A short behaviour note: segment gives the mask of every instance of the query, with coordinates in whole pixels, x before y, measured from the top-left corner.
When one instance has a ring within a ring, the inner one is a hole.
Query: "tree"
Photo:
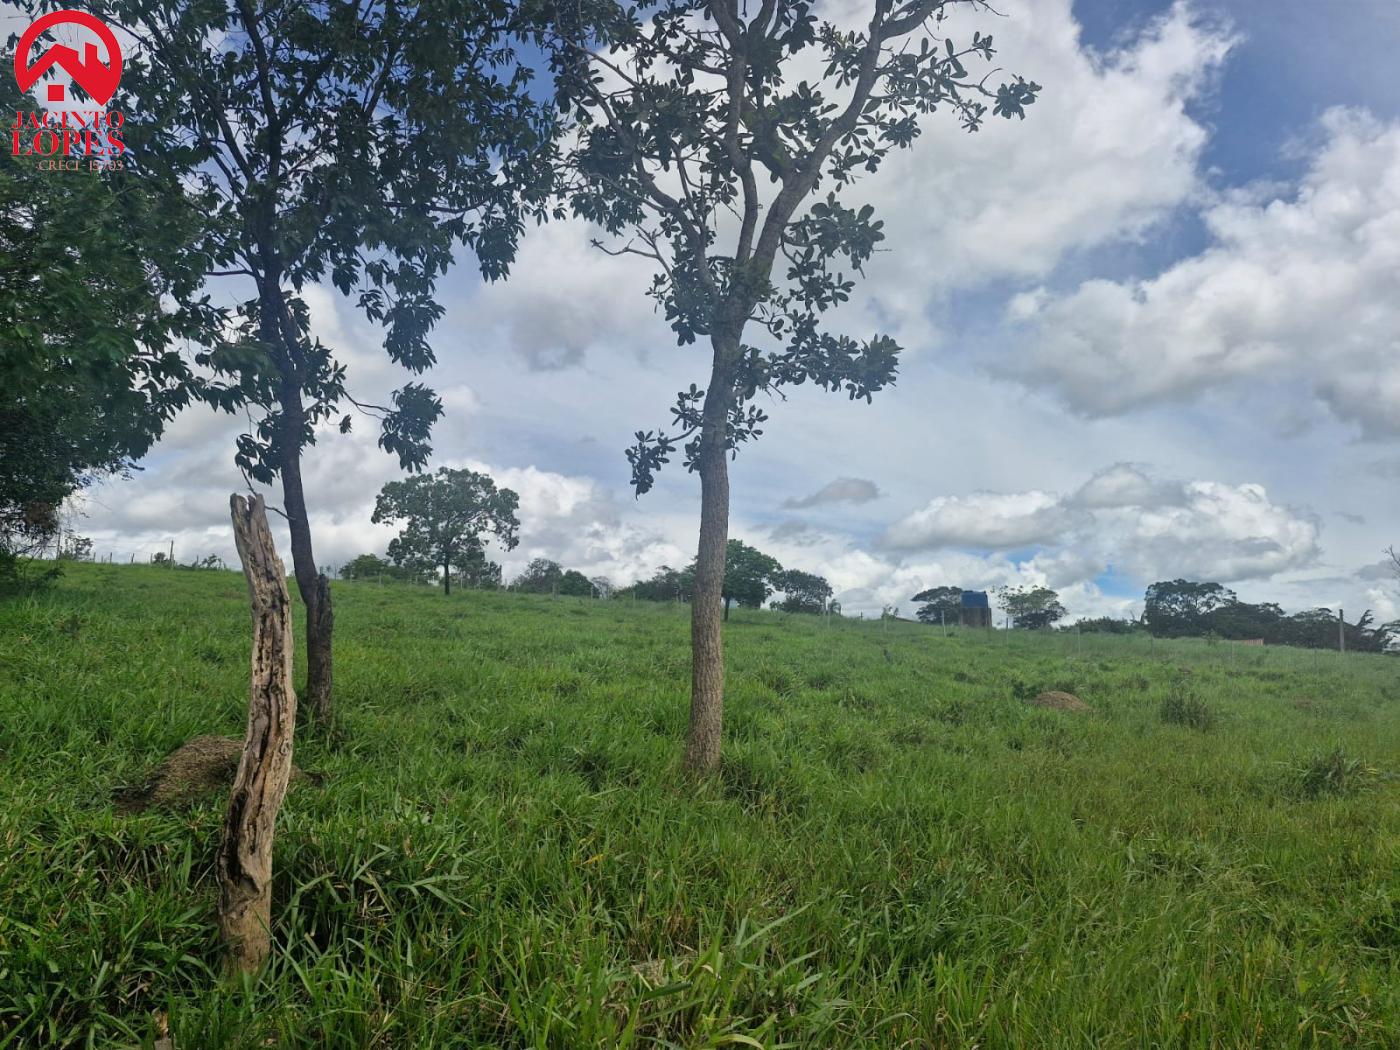
[[[848,206],[841,197],[861,172],[874,172],[892,149],[909,146],[920,133],[919,117],[944,107],[970,131],[982,126],[989,98],[1002,117],[1022,116],[1040,88],[1019,78],[992,92],[963,63],[992,56],[991,38],[975,32],[963,45],[926,36],[955,7],[985,8],[983,0],[876,0],[866,29],[852,33],[817,20],[812,0],[756,0],[742,7],[730,0],[659,0],[640,18],[634,8],[607,0],[547,6],[553,17],[547,34],[559,105],[578,120],[576,146],[569,157],[572,205],[576,213],[625,238],[603,249],[646,257],[657,267],[651,290],[682,345],[709,341],[709,379],[678,394],[670,430],[640,431],[628,454],[635,491],[645,493],[680,445],[686,467],[701,477],[701,515],[692,616],[692,698],[685,764],[693,771],[712,771],[719,764],[723,705],[722,600],[729,513],[728,460],[742,443],[758,437],[767,418],[754,399],[806,382],[867,401],[894,379],[899,347],[883,334],[862,342],[822,330],[822,314],[849,297],[853,280],[884,235],[871,206]]]
[[[787,612],[821,614],[826,611],[826,606],[833,593],[831,585],[821,576],[799,570],[791,569],[779,572],[773,579],[774,586],[785,595],[776,607]]]
[[[44,172],[31,161],[13,161],[0,169],[0,578],[19,579],[17,557],[33,555],[53,543],[62,501],[100,476],[125,473],[152,445],[172,417],[189,400],[192,377],[186,362],[172,347],[177,339],[202,333],[215,317],[197,293],[203,265],[193,242],[199,210],[175,181],[156,172],[147,181],[126,170]],[[0,84],[0,105],[11,115],[34,108],[7,75]]]
[[[484,560],[484,542],[489,533],[508,551],[516,546],[519,523],[515,513],[518,507],[518,494],[507,488],[498,489],[490,476],[469,470],[443,467],[434,474],[423,474],[383,485],[371,520],[375,523],[405,523],[402,532],[389,544],[388,555],[395,564],[426,572],[441,568],[444,594],[450,594],[453,568]]]
[[[957,624],[961,622],[962,592],[961,587],[941,586],[924,590],[912,597],[911,602],[923,603],[917,611],[915,616],[922,622],[935,624],[944,623]]]
[[[1070,627],[1061,627],[1060,630],[1076,630],[1081,633],[1097,633],[1119,635],[1129,635],[1141,630],[1142,625],[1139,621],[1132,619],[1123,619],[1106,616],[1092,618],[1082,618]]]
[[[593,593],[593,584],[585,575],[578,571],[570,569],[564,572],[560,578],[558,588],[558,594],[569,596],[590,597]]]
[[[685,596],[685,578],[682,572],[664,564],[648,579],[637,582],[618,592],[618,596],[631,596],[641,600],[664,602],[681,601]]]
[[[556,592],[564,573],[562,567],[556,562],[543,558],[534,558],[510,586],[515,590],[528,593],[551,594]]]
[[[506,29],[515,11],[507,0],[462,4],[441,0],[386,4],[323,0],[289,0],[283,3],[97,0],[92,13],[125,28],[138,43],[123,76],[124,129],[140,169],[191,186],[205,204],[202,249],[209,260],[203,276],[231,278],[228,294],[237,298],[226,332],[195,359],[214,376],[200,393],[215,408],[259,417],[237,441],[236,463],[261,484],[280,478],[297,585],[307,611],[307,703],[322,721],[329,716],[332,684],[330,592],[315,560],[302,471],[303,451],[335,416],[343,433],[353,424],[346,404],[380,419],[379,445],[412,471],[427,462],[430,428],[443,409],[429,388],[409,381],[378,405],[357,400],[348,390],[346,368],[312,332],[304,287],[327,280],[384,330],[384,348],[393,362],[418,375],[435,361],[427,336],[443,311],[433,293],[458,244],[466,243],[489,280],[505,274],[525,219],[547,212],[553,119],[526,91],[530,72],[514,61]]]
[[[1066,612],[1056,592],[1048,588],[1019,586],[1014,589],[1005,585],[997,590],[999,607],[1009,616],[1015,628],[1035,630],[1049,627],[1065,616]]]
[[[727,543],[724,574],[721,587],[724,620],[728,620],[731,604],[737,602],[741,607],[760,608],[777,586],[776,582],[783,572],[783,568],[777,560],[738,540],[730,539]],[[687,593],[694,594],[698,577],[698,559],[691,564],[682,576]]]
[[[1216,610],[1237,601],[1235,593],[1220,584],[1211,582],[1203,583],[1178,579],[1171,581],[1159,581],[1149,586],[1145,595],[1143,620],[1153,635],[1161,637],[1192,636],[1205,634],[1208,629],[1207,618]]]
[[[501,587],[503,575],[502,568],[499,564],[487,558],[483,549],[478,546],[469,551],[465,558],[455,570],[457,580],[463,586],[476,589],[495,590]]]
[[[371,553],[356,556],[340,567],[338,574],[341,579],[353,581],[375,579],[386,576],[392,579],[400,578],[402,570],[387,560]]]

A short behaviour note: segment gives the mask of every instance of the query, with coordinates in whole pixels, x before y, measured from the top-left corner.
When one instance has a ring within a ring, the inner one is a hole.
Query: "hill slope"
[[[218,797],[183,811],[116,815],[112,790],[139,782],[164,755],[197,733],[241,735],[246,703],[249,616],[241,575],[76,565],[53,592],[0,607],[0,1046],[139,1044],[165,1012],[178,1047],[903,1046],[1386,1045],[1400,1028],[1400,722],[1400,663],[1394,659],[1123,639],[989,635],[738,611],[726,630],[731,664],[724,776],[700,787],[678,775],[688,682],[686,610],[673,606],[337,584],[337,726],[298,738],[297,763],[325,780],[293,788],[278,826],[275,964],[252,992],[218,986],[212,870],[222,806]],[[1076,715],[1023,702],[1048,688],[1074,692],[1093,709]]]

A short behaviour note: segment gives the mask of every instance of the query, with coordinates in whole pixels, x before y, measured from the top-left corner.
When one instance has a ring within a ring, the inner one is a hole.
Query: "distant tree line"
[[[1155,637],[1215,636],[1227,639],[1262,639],[1265,643],[1311,648],[1335,648],[1343,638],[1347,649],[1355,651],[1385,651],[1394,635],[1400,634],[1400,621],[1377,625],[1369,609],[1353,623],[1339,623],[1338,611],[1322,608],[1287,614],[1277,603],[1248,603],[1239,600],[1235,592],[1218,583],[1177,580],[1156,582],[1147,589],[1142,623]]]
[[[1153,583],[1146,592],[1142,619],[1102,617],[1081,620],[1073,626],[1083,632],[1126,634],[1142,631],[1162,638],[1191,637],[1214,637],[1229,640],[1263,640],[1266,644],[1313,648],[1336,648],[1342,640],[1349,651],[1383,652],[1400,633],[1400,620],[1378,625],[1369,609],[1353,622],[1339,621],[1339,612],[1324,607],[1288,614],[1276,603],[1250,603],[1241,601],[1233,591],[1219,583],[1178,579]]]
[[[389,545],[387,558],[367,552],[349,561],[338,571],[341,579],[441,583],[449,594],[452,584],[477,589],[505,588],[501,566],[485,556],[484,535],[490,530],[503,545],[512,546],[519,523],[514,517],[515,494],[507,489],[496,490],[488,477],[470,472],[445,470],[386,485],[375,521],[390,520],[390,503],[401,510],[406,530]],[[829,582],[819,574],[783,567],[776,559],[739,540],[729,540],[722,593],[726,618],[731,605],[760,609],[776,593],[783,597],[768,604],[778,611],[817,614],[841,611]],[[523,593],[690,603],[695,592],[696,561],[682,570],[664,565],[647,578],[619,588],[605,576],[588,576],[548,558],[536,557],[508,584],[508,590]]]

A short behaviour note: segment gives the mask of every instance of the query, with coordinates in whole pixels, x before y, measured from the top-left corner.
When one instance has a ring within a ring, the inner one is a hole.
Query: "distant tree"
[[[656,267],[651,290],[683,346],[704,338],[709,366],[704,388],[692,385],[678,395],[670,428],[640,432],[628,455],[637,494],[650,490],[656,472],[680,449],[701,485],[701,514],[692,617],[692,706],[685,765],[693,771],[713,771],[719,764],[723,700],[722,602],[729,521],[728,461],[741,443],[758,437],[767,418],[756,399],[804,382],[866,401],[894,380],[900,347],[885,334],[861,342],[823,330],[825,313],[850,297],[857,276],[885,235],[871,205],[843,199],[860,175],[876,171],[891,151],[912,145],[927,114],[945,111],[970,131],[980,128],[989,109],[1004,117],[1023,116],[1040,88],[1018,77],[993,91],[969,65],[992,57],[992,38],[971,30],[961,46],[942,34],[948,13],[987,7],[981,0],[877,0],[864,27],[851,32],[819,18],[811,1],[662,0],[638,7],[608,0],[547,5],[554,20],[547,35],[558,103],[577,119],[571,203],[579,215],[628,238],[605,250],[642,256]]]
[[[671,567],[662,565],[650,578],[635,583],[619,592],[619,596],[632,596],[640,600],[667,602],[683,600],[686,596],[684,588],[685,576],[682,572]]]
[[[502,586],[503,571],[501,566],[487,557],[483,548],[479,545],[470,548],[464,556],[460,556],[459,563],[454,569],[454,575],[460,586],[482,590],[496,590]]]
[[[1386,548],[1385,554],[1387,555],[1392,575],[1398,585],[1400,582],[1400,551],[1393,546]]]
[[[922,591],[912,597],[911,601],[923,603],[916,612],[916,618],[923,622],[934,624],[942,623],[959,624],[961,617],[961,602],[962,588],[953,586],[939,586]]]
[[[606,577],[601,575],[590,578],[590,583],[592,586],[594,595],[601,599],[610,599],[614,594],[616,589],[611,581]]]
[[[511,584],[511,589],[528,593],[550,594],[555,592],[564,574],[562,567],[556,562],[543,558],[534,558]]]
[[[559,595],[588,597],[593,595],[593,585],[589,579],[579,571],[570,569],[564,572],[559,580],[558,591]]]
[[[1060,629],[1065,630],[1077,630],[1083,633],[1096,633],[1120,635],[1134,634],[1142,629],[1142,623],[1134,619],[1104,616],[1095,618],[1084,618],[1079,620],[1074,624]]]
[[[498,489],[490,476],[469,470],[443,467],[434,474],[423,474],[383,485],[371,520],[375,523],[405,523],[402,532],[389,544],[388,555],[395,564],[425,571],[441,567],[445,595],[450,593],[453,568],[481,559],[485,539],[492,536],[508,551],[516,546],[519,523],[517,518],[518,496],[508,488]]]
[[[1038,630],[1052,626],[1067,614],[1055,591],[1048,588],[1019,586],[1015,588],[1004,586],[997,590],[999,607],[1009,616],[1016,629]]]
[[[1282,608],[1274,603],[1253,604],[1230,599],[1200,614],[1198,621],[1202,633],[1212,632],[1224,639],[1262,639],[1268,641],[1280,640],[1285,630],[1287,618]]]
[[[785,595],[776,607],[785,612],[819,614],[825,613],[827,602],[833,594],[832,586],[822,576],[793,569],[778,572],[772,579],[773,586]]]
[[[1199,636],[1211,629],[1208,618],[1214,611],[1237,600],[1235,593],[1218,583],[1210,582],[1202,583],[1180,579],[1153,583],[1146,591],[1143,620],[1153,634],[1160,637]]]
[[[420,582],[431,582],[435,566],[425,572],[421,568],[395,564],[374,554],[360,554],[340,567],[338,574],[341,579],[350,580],[369,580],[388,579],[397,581]]]
[[[736,539],[729,539],[727,545],[721,592],[725,621],[729,618],[731,604],[737,602],[741,607],[761,608],[776,586],[775,580],[783,573],[783,568],[777,560]],[[683,576],[686,592],[693,595],[697,573],[697,561],[693,561]]]
[[[57,556],[58,560],[75,561],[91,561],[93,557],[93,544],[91,538],[75,535],[70,533],[61,538],[58,548]]]
[[[353,581],[357,580],[374,579],[383,576],[394,577],[399,569],[388,561],[372,553],[367,553],[356,556],[340,567],[338,574],[341,579]]]
[[[96,9],[139,41],[139,60],[127,62],[120,89],[131,163],[198,195],[204,207],[202,279],[227,279],[227,297],[236,301],[222,335],[195,359],[211,376],[200,393],[214,408],[252,418],[251,430],[237,438],[235,462],[260,483],[280,479],[296,580],[306,611],[307,704],[322,721],[330,715],[332,674],[330,591],[314,557],[301,457],[336,416],[342,433],[351,427],[350,406],[379,420],[379,444],[409,470],[420,469],[429,456],[428,436],[443,407],[430,389],[412,381],[373,404],[351,394],[345,365],[313,333],[305,288],[329,282],[384,331],[384,351],[395,364],[420,375],[435,362],[428,335],[443,312],[434,287],[463,245],[488,280],[504,275],[526,220],[548,211],[553,114],[529,92],[530,67],[515,61],[507,27],[516,12],[509,0],[348,3],[101,0]],[[51,6],[48,0],[22,0],[29,11]]]

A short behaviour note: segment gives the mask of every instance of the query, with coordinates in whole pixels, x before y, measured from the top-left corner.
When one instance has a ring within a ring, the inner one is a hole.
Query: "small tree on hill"
[[[778,573],[774,579],[774,586],[785,595],[776,607],[783,611],[798,613],[821,614],[826,611],[827,603],[833,593],[831,585],[821,576],[799,570],[791,569]]]
[[[558,594],[569,596],[590,597],[594,592],[593,584],[584,574],[576,570],[571,569],[564,572],[560,578],[558,588]]]
[[[237,300],[229,324],[196,361],[213,376],[199,391],[214,408],[252,418],[251,430],[237,438],[236,463],[260,483],[280,479],[296,580],[306,611],[307,703],[321,721],[331,713],[331,593],[315,559],[301,457],[321,426],[338,417],[342,433],[351,427],[351,406],[379,419],[379,445],[412,471],[427,462],[430,428],[443,409],[431,389],[411,381],[373,405],[351,394],[345,365],[312,332],[305,288],[329,282],[384,331],[384,350],[396,365],[420,375],[435,362],[428,335],[442,313],[434,287],[464,242],[488,280],[504,275],[526,220],[548,211],[553,115],[526,90],[531,71],[514,60],[507,28],[516,10],[507,0],[415,0],[403,3],[97,0],[84,8],[128,31],[135,42],[120,86],[129,162],[142,171],[198,194],[204,206],[201,279],[227,278],[226,294]],[[24,0],[28,9],[51,6],[47,0]]]
[[[724,573],[721,590],[723,603],[724,619],[728,620],[731,605],[736,602],[742,607],[760,608],[777,586],[776,582],[784,571],[781,564],[774,558],[738,540],[730,539],[727,543]],[[693,561],[684,574],[686,591],[693,594],[698,575],[697,561]]]
[[[501,588],[503,576],[502,566],[487,558],[483,548],[476,547],[468,551],[454,570],[458,582],[465,587],[484,590],[495,590]]]
[[[498,489],[490,477],[480,473],[443,467],[436,472],[385,484],[377,499],[372,521],[378,523],[404,522],[404,528],[388,547],[389,557],[398,565],[425,571],[441,567],[444,592],[450,594],[453,569],[481,557],[486,536],[493,536],[507,551],[517,545],[518,520],[515,513],[518,506],[518,495],[508,488]]]
[[[1066,610],[1060,602],[1057,593],[1049,588],[1020,586],[1013,588],[1003,586],[997,590],[999,607],[1011,618],[1013,626],[1020,629],[1037,630],[1051,626],[1066,615]]]
[[[556,591],[564,574],[562,567],[556,562],[543,558],[534,558],[510,586],[513,590],[529,593],[550,594]]]
[[[822,329],[823,314],[850,297],[854,278],[884,235],[871,207],[842,199],[860,174],[875,171],[892,150],[913,144],[923,115],[946,109],[970,131],[982,126],[988,103],[1003,117],[1022,116],[1040,88],[1019,78],[993,91],[963,63],[993,56],[991,38],[975,32],[960,45],[939,34],[945,15],[958,8],[985,9],[983,0],[874,0],[866,26],[853,32],[818,18],[812,0],[662,0],[638,9],[610,0],[545,5],[558,101],[578,120],[572,201],[577,214],[630,238],[607,250],[644,256],[656,267],[651,289],[682,345],[707,340],[708,379],[679,393],[670,428],[639,432],[629,455],[636,492],[644,493],[678,449],[701,483],[701,513],[692,615],[692,694],[686,765],[707,772],[719,765],[723,703],[722,617],[729,514],[728,460],[742,443],[758,436],[767,417],[755,400],[807,382],[864,401],[893,381],[900,347],[886,335],[860,342]]]
[[[1212,629],[1211,616],[1218,610],[1237,602],[1236,593],[1216,582],[1200,582],[1177,579],[1170,581],[1158,581],[1148,587],[1145,596],[1143,620],[1152,634],[1159,637],[1200,636]]]
[[[961,621],[962,591],[960,587],[941,586],[924,590],[915,595],[911,600],[922,604],[916,613],[916,618],[922,622],[934,624],[946,623],[957,624]]]

